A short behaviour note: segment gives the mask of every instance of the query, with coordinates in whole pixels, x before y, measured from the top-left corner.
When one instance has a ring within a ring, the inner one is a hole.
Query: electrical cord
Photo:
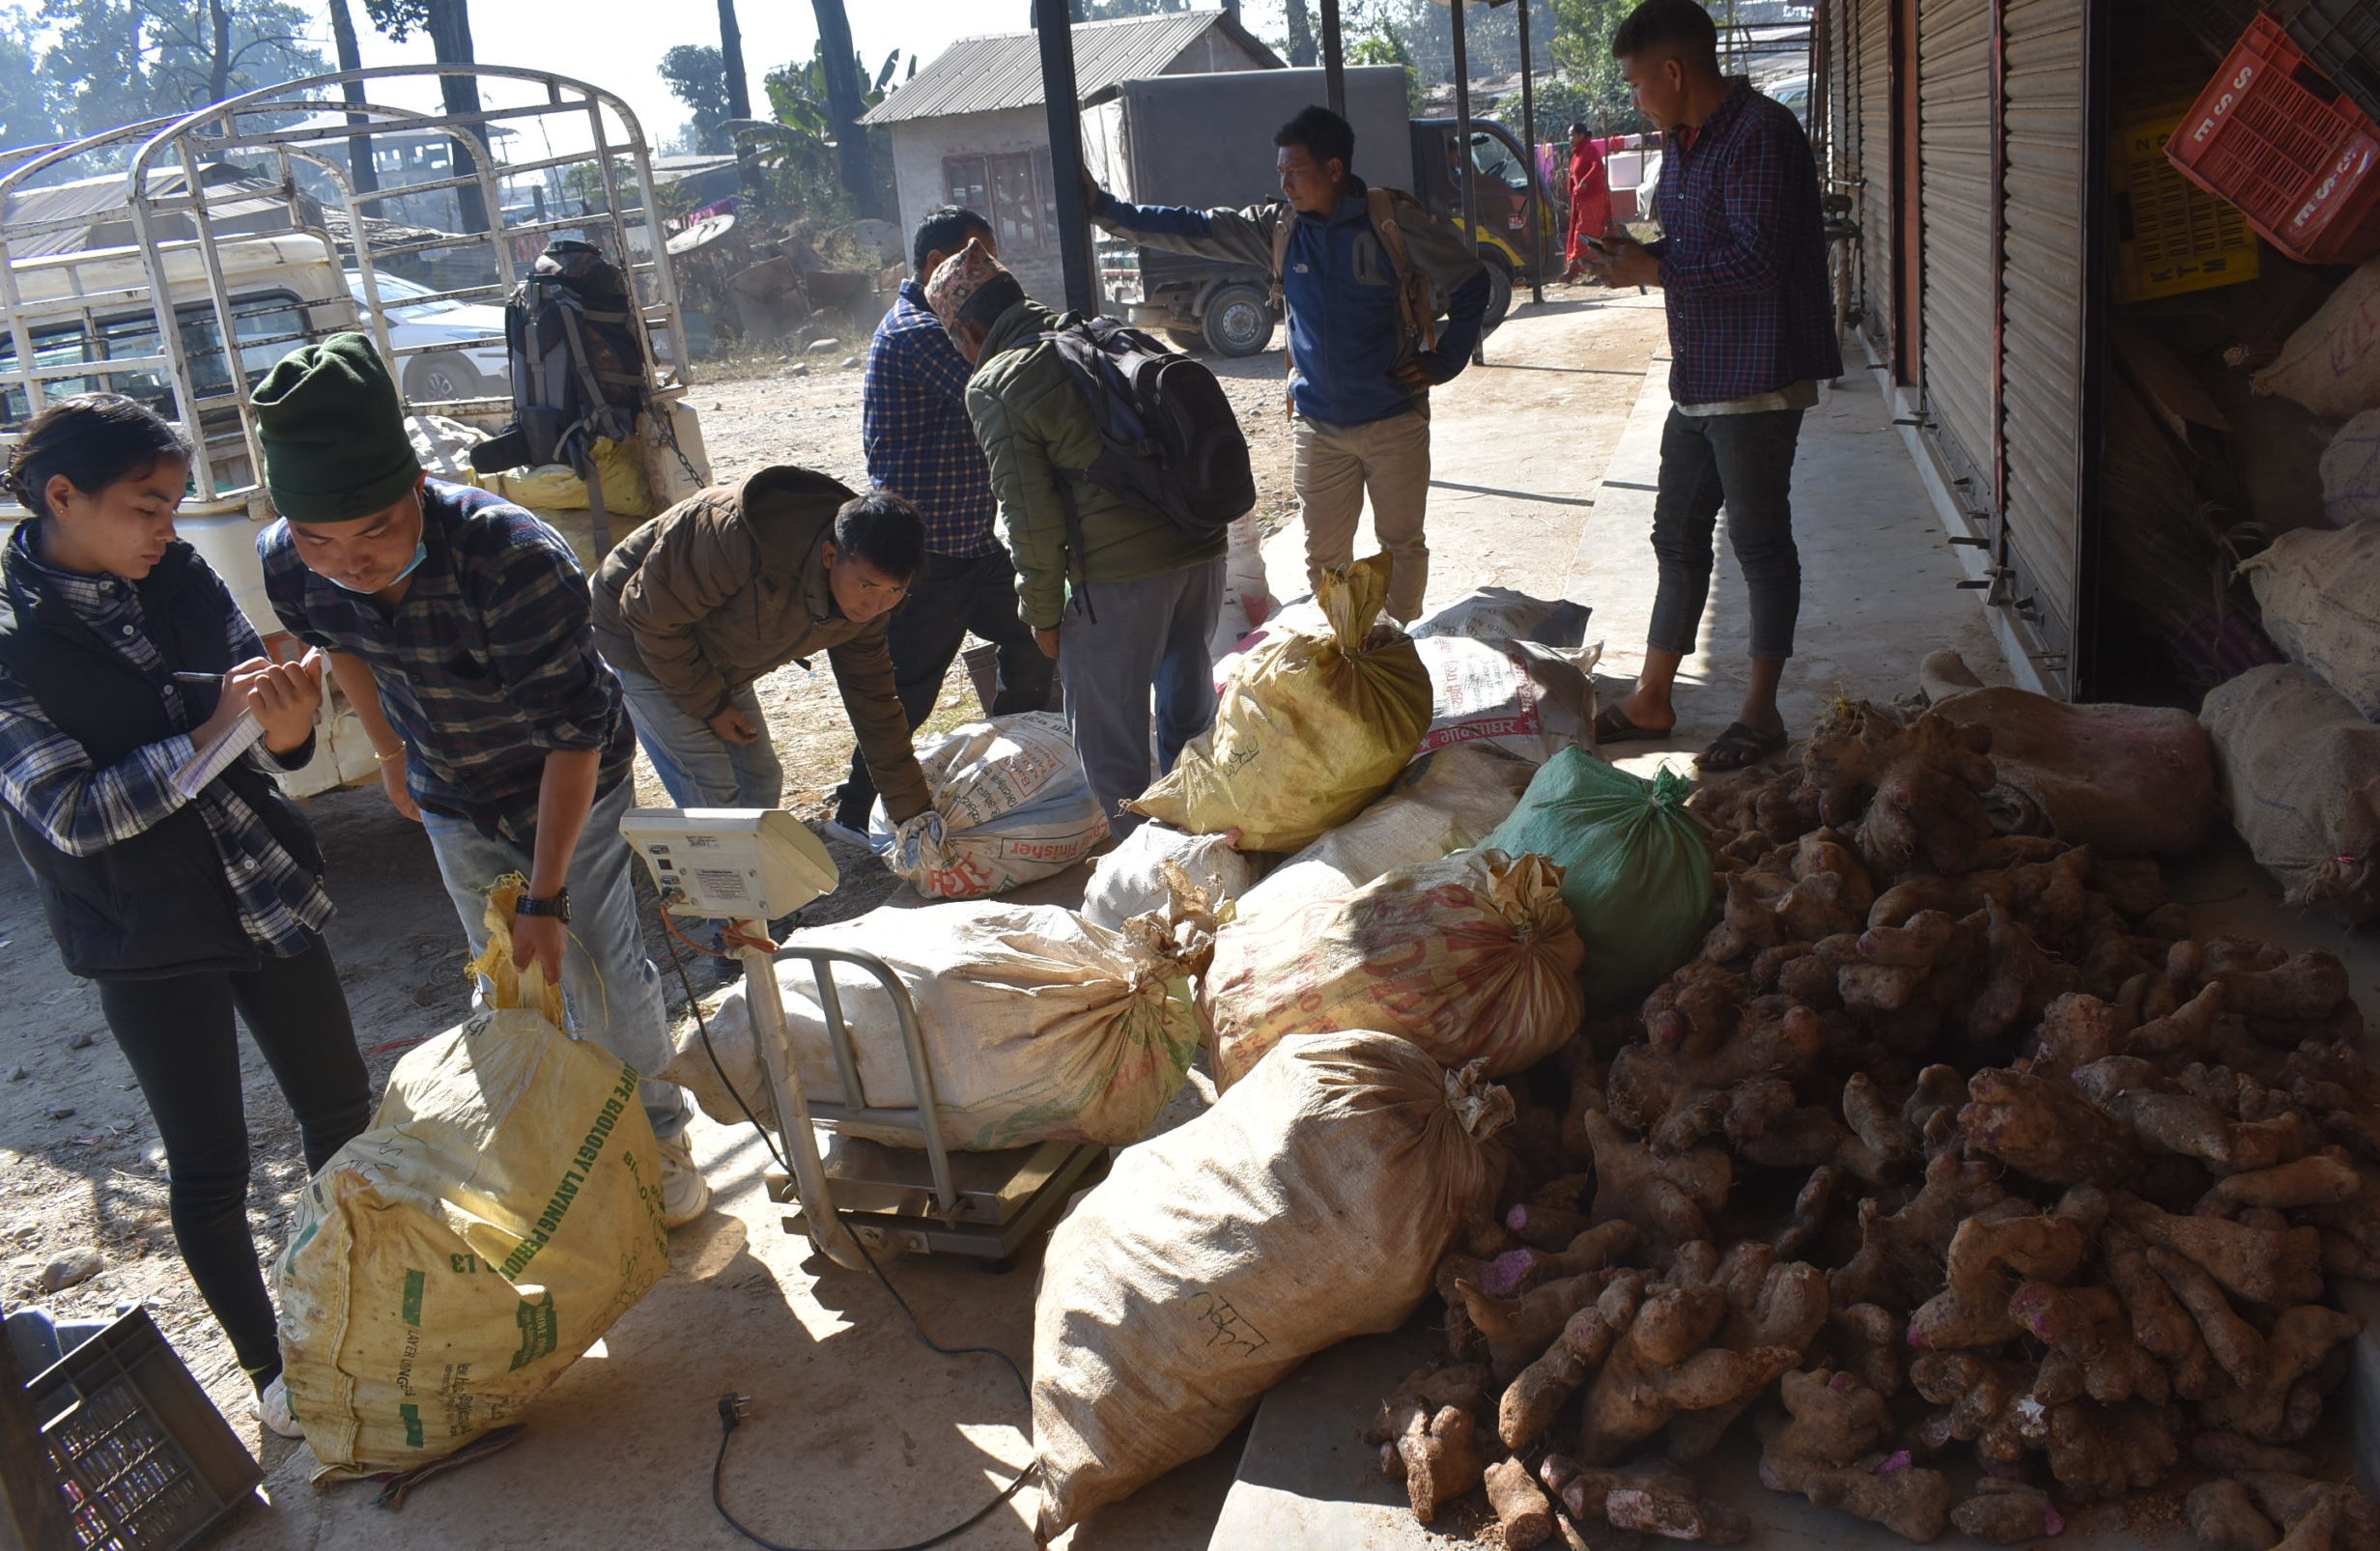
[[[817,1551],[813,1548],[787,1546],[768,1539],[738,1519],[723,1503],[723,1484],[729,1443],[748,1412],[750,1396],[729,1393],[716,1402],[722,1431],[711,1480],[714,1509],[727,1527],[763,1551]],[[913,1337],[929,1350],[944,1357],[987,1356],[995,1359],[1011,1374],[1022,1397],[1030,1407],[1030,1385],[1020,1368],[1006,1352],[991,1347],[945,1347],[926,1335],[915,1311],[858,1235],[851,1237],[878,1283],[907,1319]],[[747,1122],[751,1124],[779,1167],[791,1175],[792,1168],[768,1128],[760,1122],[719,1060],[699,998],[695,995],[683,954],[672,957],[710,1065]],[[1029,1463],[1000,1493],[961,1522],[928,1538],[896,1547],[865,1548],[869,1551],[931,1551],[974,1528],[1013,1499],[1034,1476],[1038,1466]],[[698,946],[685,936],[671,919],[665,897],[659,907],[666,930],[688,947],[725,959],[733,956]],[[729,927],[730,939],[757,943],[752,939],[737,937]]]

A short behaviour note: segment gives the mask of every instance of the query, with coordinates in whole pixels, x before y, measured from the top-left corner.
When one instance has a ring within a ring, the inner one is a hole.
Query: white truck
[[[656,507],[698,490],[710,476],[688,389],[687,353],[671,274],[640,229],[656,208],[647,147],[635,115],[616,96],[560,75],[501,67],[397,66],[288,81],[177,117],[130,125],[74,142],[0,155],[0,446],[12,446],[27,420],[58,396],[104,390],[143,399],[176,424],[194,450],[191,484],[176,527],[224,578],[271,651],[293,647],[267,601],[254,538],[275,515],[262,479],[251,389],[290,349],[349,329],[371,333],[407,393],[410,423],[433,476],[464,479],[468,443],[510,421],[513,407],[500,377],[413,368],[503,351],[498,304],[552,236],[578,237],[601,245],[627,274],[641,320],[652,409],[638,427],[643,465]],[[467,234],[408,228],[373,215],[386,203],[447,189],[475,190],[480,210],[504,212],[506,184],[526,179],[570,194],[571,213]],[[357,719],[333,689],[325,703],[316,760],[284,780],[300,797],[372,777],[377,766]],[[375,135],[449,146],[445,176],[358,192],[352,157],[374,155]],[[448,327],[416,344],[398,340],[425,300],[471,303],[489,337]],[[469,73],[486,104],[474,114],[397,104],[439,100],[440,74]],[[592,567],[600,543],[581,509],[538,507]],[[458,281],[390,285],[382,265],[409,260]],[[460,382],[479,396],[425,401],[417,395]],[[0,497],[0,536],[28,514]],[[507,161],[511,147],[534,143],[544,155]],[[364,82],[367,103],[343,100],[348,82]]]

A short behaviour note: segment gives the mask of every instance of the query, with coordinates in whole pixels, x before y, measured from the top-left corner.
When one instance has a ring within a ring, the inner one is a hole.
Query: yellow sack
[[[1397,778],[1414,755],[1431,720],[1431,684],[1411,639],[1380,619],[1391,574],[1391,557],[1384,553],[1322,576],[1317,598],[1329,623],[1327,633],[1286,629],[1269,634],[1247,653],[1222,691],[1213,727],[1183,749],[1176,768],[1126,807],[1189,833],[1211,834],[1238,828],[1245,850],[1294,852],[1356,815]]]
[[[586,484],[567,464],[552,464],[475,475],[474,482],[514,503],[536,510],[586,510],[590,505]],[[641,521],[656,513],[640,446],[604,439],[596,441],[593,454],[608,516]]]
[[[509,921],[522,883],[516,876],[491,892],[489,951],[471,968],[495,982],[496,1006],[408,1054],[393,1072],[372,1127],[332,1157],[299,1198],[287,1250],[273,1264],[288,1395],[320,1465],[316,1478],[360,1476],[424,1465],[514,1420],[659,1280],[669,1264],[656,1140],[638,1098],[638,1073],[594,1045],[571,1039],[556,1028],[561,998],[540,975],[519,976],[511,963]]]

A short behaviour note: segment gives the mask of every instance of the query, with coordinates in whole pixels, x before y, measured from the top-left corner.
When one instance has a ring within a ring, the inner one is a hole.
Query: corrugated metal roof
[[[919,119],[1036,106],[1045,101],[1037,34],[1029,32],[961,39],[860,120],[863,125],[880,126]],[[1191,11],[1076,24],[1072,29],[1078,97],[1088,99],[1120,81],[1161,73],[1211,30],[1219,28],[1262,62],[1282,64],[1269,48],[1221,11]]]

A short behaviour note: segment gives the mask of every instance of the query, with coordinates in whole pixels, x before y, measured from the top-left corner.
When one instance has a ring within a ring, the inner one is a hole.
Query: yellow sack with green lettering
[[[499,1005],[412,1050],[395,1068],[372,1127],[333,1156],[299,1198],[287,1249],[273,1265],[287,1392],[325,1479],[408,1470],[449,1453],[520,1414],[659,1280],[669,1262],[655,1136],[637,1096],[638,1074],[600,1048],[558,1029],[559,999],[537,977],[512,973],[508,917],[519,889],[499,887],[491,899],[488,968]]]
[[[1283,628],[1269,632],[1246,652],[1223,687],[1211,729],[1184,747],[1174,769],[1125,807],[1191,834],[1213,834],[1238,830],[1241,850],[1294,853],[1355,816],[1396,779],[1417,753],[1434,707],[1431,681],[1411,638],[1383,616],[1393,561],[1386,553],[1322,575],[1316,593],[1328,629]]]

